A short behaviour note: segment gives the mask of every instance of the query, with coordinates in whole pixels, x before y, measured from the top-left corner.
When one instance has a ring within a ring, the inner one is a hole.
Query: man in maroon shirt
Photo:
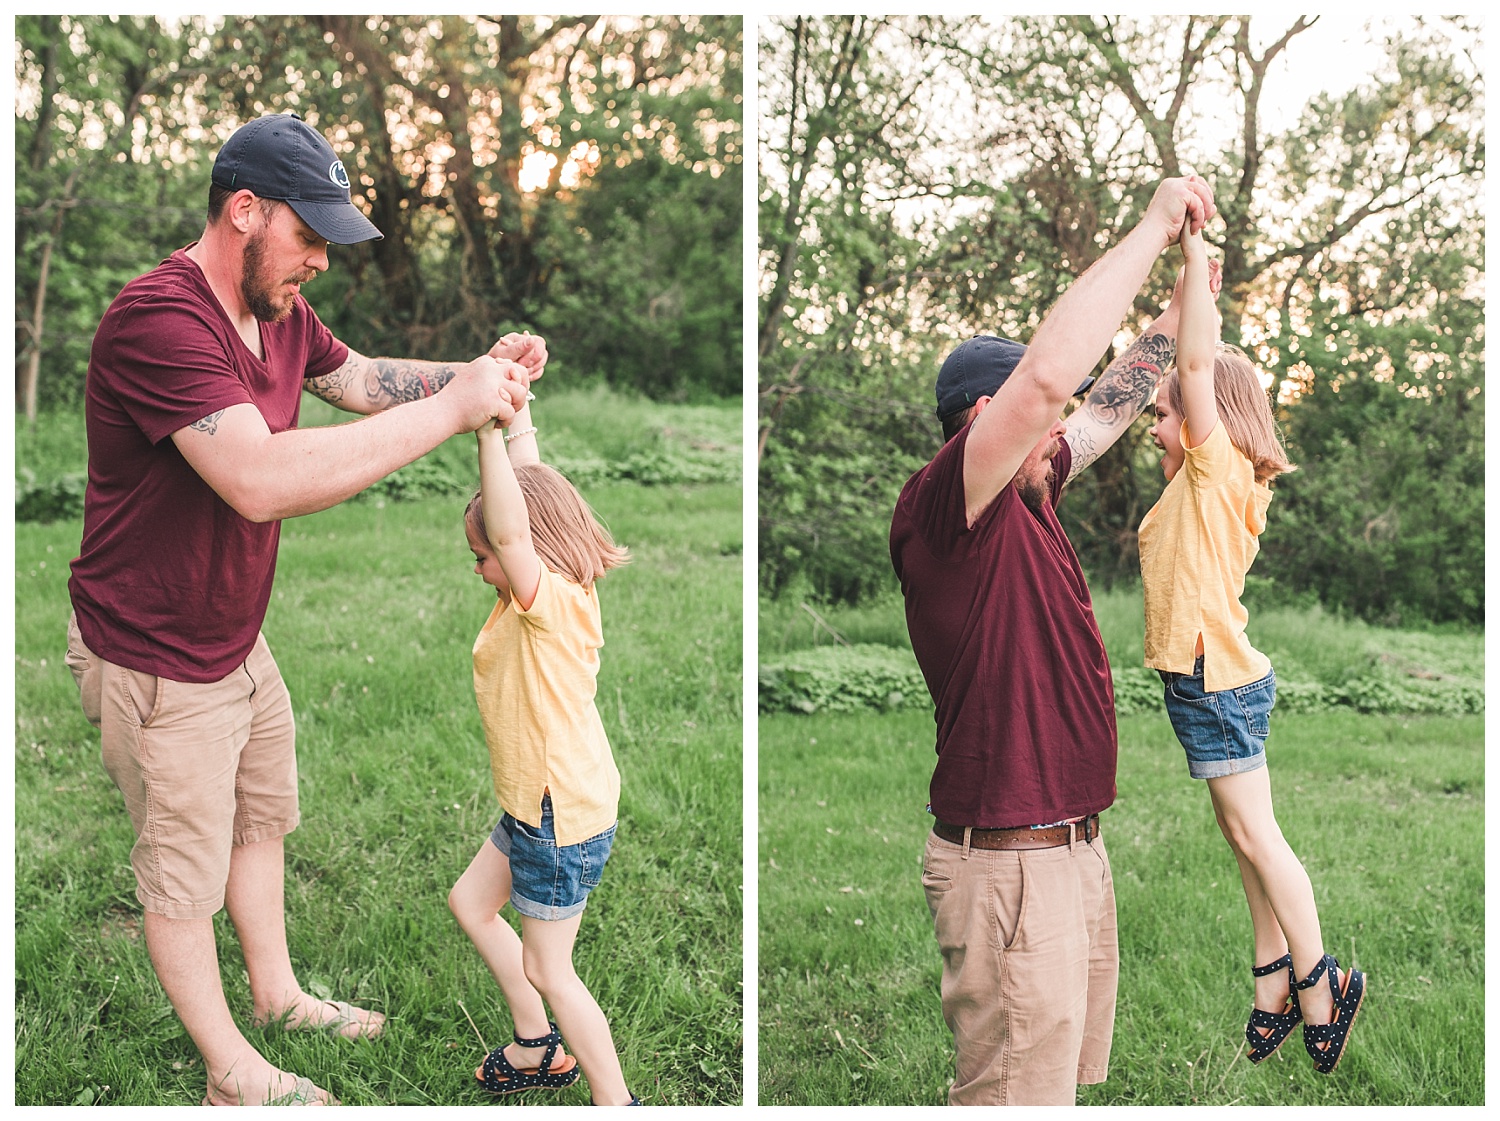
[[[1163,181],[1140,224],[1075,282],[1042,322],[1030,346],[984,335],[960,345],[945,361],[935,386],[947,444],[905,484],[893,517],[890,552],[902,587],[913,648],[935,703],[937,763],[930,788],[930,809],[936,820],[924,854],[923,882],[943,958],[942,1007],[957,1048],[950,1104],[1070,1105],[1078,1084],[1104,1080],[1112,1034],[1118,964],[1113,889],[1097,816],[1114,800],[1116,736],[1110,671],[1081,566],[1054,512],[1064,484],[1116,441],[1145,406],[1175,351],[1176,301],[1092,386],[1086,377],[1112,340],[1159,252],[1174,243],[1185,220],[1197,228],[1215,213],[1211,191],[1202,180],[1192,177]],[[1065,422],[1059,419],[1070,396],[1089,394]]]
[[[332,507],[446,440],[495,419],[507,425],[547,356],[539,338],[507,335],[488,354],[462,364],[364,357],[336,340],[304,301],[299,287],[329,267],[327,248],[382,236],[352,203],[345,168],[322,135],[289,113],[250,122],[228,139],[214,165],[207,223],[201,239],[126,286],[105,314],[92,347],[86,391],[89,468],[82,544],[69,584],[73,605],[68,656],[87,716],[101,729],[104,765],[123,793],[137,837],[131,856],[152,964],[170,1000],[205,1060],[209,1104],[322,1104],[333,1099],[307,1079],[276,1069],[245,1039],[228,1010],[219,975],[212,915],[226,905],[243,947],[257,1022],[321,1028],[350,1039],[377,1035],[384,1024],[381,1014],[305,994],[289,962],[283,912],[283,838],[298,822],[293,718],[289,697],[260,631],[273,580],[280,519]],[[308,429],[295,426],[303,390],[366,417],[352,424]]]

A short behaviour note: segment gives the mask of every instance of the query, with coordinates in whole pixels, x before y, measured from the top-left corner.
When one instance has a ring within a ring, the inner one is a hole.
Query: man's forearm
[[[393,406],[433,396],[451,381],[461,363],[436,362],[404,358],[369,358],[351,351],[347,361],[332,373],[304,381],[307,391],[344,410],[366,414],[378,412]]]
[[[1145,408],[1162,376],[1172,365],[1176,354],[1175,315],[1171,320],[1164,314],[1116,358],[1094,384],[1083,402],[1069,419],[1069,442],[1072,453],[1070,479],[1092,463],[1111,446]]]
[[[348,423],[270,433],[252,406],[238,406],[209,415],[173,437],[189,462],[228,504],[251,521],[262,522],[309,514],[338,504],[421,456],[461,430],[459,419],[443,400],[429,399]]]

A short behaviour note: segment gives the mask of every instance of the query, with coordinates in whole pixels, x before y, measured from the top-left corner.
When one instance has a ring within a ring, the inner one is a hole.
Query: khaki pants
[[[1111,1046],[1119,967],[1114,894],[1108,859],[1101,838],[1048,849],[994,851],[964,847],[931,834],[924,855],[923,884],[943,959],[941,994],[943,1015],[956,1040],[956,1079],[948,1097],[951,1105],[1073,1105],[1077,1085],[1104,1081]]]
[[[294,721],[289,694],[262,635],[244,664],[216,683],[182,683],[116,665],[92,653],[82,641],[75,619],[69,620],[67,664],[74,675],[85,715],[101,732],[103,765],[123,795],[137,837],[130,854],[140,903],[148,911],[177,919],[211,918],[223,905],[232,847],[286,835],[299,821]]]

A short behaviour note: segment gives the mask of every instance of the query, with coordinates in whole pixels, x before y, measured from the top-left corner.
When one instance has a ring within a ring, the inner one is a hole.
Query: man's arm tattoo
[[[378,358],[371,360],[365,379],[365,389],[372,403],[381,408],[429,397],[441,390],[455,376],[456,370],[452,365],[403,359]]]
[[[225,410],[221,409],[211,413],[204,417],[192,423],[189,427],[193,430],[203,432],[209,435],[216,435],[218,423]]]
[[[342,402],[355,376],[357,361],[351,356],[345,363],[330,373],[313,378],[304,379],[303,386],[304,390],[336,406]]]
[[[1069,444],[1073,454],[1069,481],[1101,455],[1142,411],[1163,374],[1175,359],[1175,339],[1164,334],[1152,333],[1140,337],[1110,365],[1092,388],[1079,410],[1078,423],[1070,424]]]

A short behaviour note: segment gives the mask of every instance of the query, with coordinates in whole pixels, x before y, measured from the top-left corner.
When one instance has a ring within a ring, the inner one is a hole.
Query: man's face
[[[257,225],[243,247],[241,293],[247,307],[258,321],[280,323],[290,314],[301,285],[328,268],[327,242],[310,228],[288,205],[273,206],[268,213],[263,204],[257,204]]]

